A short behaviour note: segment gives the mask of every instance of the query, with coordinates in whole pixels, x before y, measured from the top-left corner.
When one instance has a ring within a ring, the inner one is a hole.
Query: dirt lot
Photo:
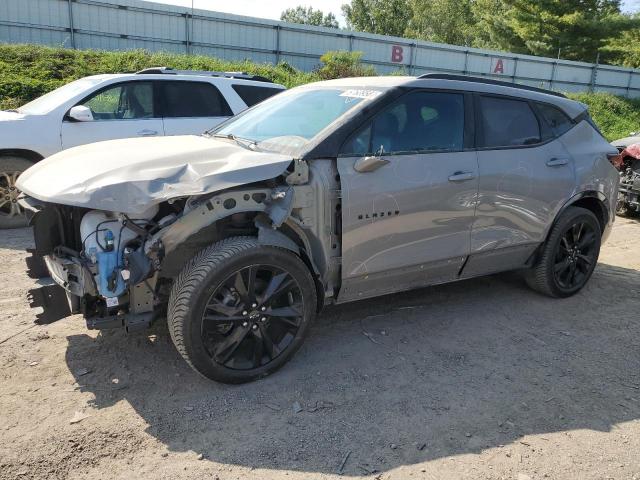
[[[75,316],[44,327],[35,324],[24,295],[32,283],[23,271],[23,249],[32,243],[30,230],[0,231],[0,478],[123,478],[266,479],[331,478],[342,477],[467,479],[640,479],[640,221],[619,219],[592,280],[584,292],[568,300],[552,300],[530,292],[516,274],[504,274],[327,309],[318,320],[306,344],[290,364],[272,377],[235,388],[206,381],[191,371],[173,348],[165,325],[157,325],[147,333],[128,336],[119,330],[101,334],[86,330],[82,318]]]

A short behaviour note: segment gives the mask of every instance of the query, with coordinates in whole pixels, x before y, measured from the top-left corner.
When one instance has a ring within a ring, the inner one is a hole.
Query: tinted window
[[[99,120],[108,120],[129,119],[154,118],[153,85],[149,82],[128,82],[111,87],[104,90],[100,91],[81,104],[91,109],[94,119]]]
[[[550,105],[538,103],[536,103],[536,108],[538,112],[555,137],[559,137],[573,127],[573,123],[567,115],[559,109]]]
[[[343,148],[342,153],[360,155],[382,151],[388,153],[424,151],[459,151],[463,149],[464,126],[464,98],[462,94],[426,92],[416,92],[405,95],[377,116],[350,139]]]
[[[235,84],[231,86],[249,108],[250,107],[282,91],[280,89],[248,85]]]
[[[213,84],[202,82],[176,81],[165,82],[163,88],[163,99],[165,108],[164,117],[208,117],[231,116],[232,114],[230,107],[217,88]]]
[[[537,118],[527,102],[503,98],[481,96],[480,100],[482,127],[482,133],[480,141],[481,146],[488,147],[498,147],[519,146],[536,144],[541,142],[540,127]]]

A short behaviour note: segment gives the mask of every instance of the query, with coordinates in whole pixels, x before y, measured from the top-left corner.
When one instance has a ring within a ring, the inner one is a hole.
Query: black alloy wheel
[[[226,278],[214,291],[205,307],[201,323],[202,340],[213,361],[228,368],[243,370],[253,369],[263,366],[277,358],[292,342],[300,328],[304,307],[300,286],[291,274],[274,265],[252,265],[243,268]]]
[[[602,229],[600,222],[593,212],[585,208],[570,206],[557,218],[550,232],[546,241],[542,246],[538,259],[532,268],[527,272],[525,277],[529,286],[543,294],[553,297],[568,297],[576,293],[584,287],[593,273],[598,260],[601,243]]]
[[[553,270],[556,281],[560,287],[567,290],[571,290],[585,283],[588,275],[590,275],[593,266],[597,260],[598,254],[597,246],[599,246],[597,240],[600,233],[595,231],[591,223],[584,221],[578,221],[570,226],[562,236],[558,246]]]
[[[234,237],[222,240],[204,249],[190,260],[174,282],[169,300],[167,319],[170,333],[177,350],[196,371],[208,378],[225,383],[242,383],[266,376],[283,366],[301,346],[318,309],[317,288],[309,268],[294,251],[262,244],[255,237]]]

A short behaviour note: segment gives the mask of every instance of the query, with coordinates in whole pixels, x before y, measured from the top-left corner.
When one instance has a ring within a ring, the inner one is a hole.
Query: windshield
[[[17,109],[18,112],[28,114],[38,115],[47,114],[57,107],[97,84],[103,82],[104,79],[96,78],[85,78],[71,82],[40,97],[28,103]]]
[[[381,94],[383,90],[363,89],[355,89],[351,87],[340,87],[328,88],[300,88],[285,92],[269,99],[235,118],[230,120],[211,132],[215,136],[222,136],[250,141],[258,149],[283,153],[293,152],[303,147],[320,132],[362,102],[372,99]]]

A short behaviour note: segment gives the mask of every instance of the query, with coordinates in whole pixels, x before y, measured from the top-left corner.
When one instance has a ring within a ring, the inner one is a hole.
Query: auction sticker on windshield
[[[376,90],[356,89],[347,90],[340,94],[341,97],[362,98],[364,99],[369,98],[373,98],[381,94],[382,92]]]

